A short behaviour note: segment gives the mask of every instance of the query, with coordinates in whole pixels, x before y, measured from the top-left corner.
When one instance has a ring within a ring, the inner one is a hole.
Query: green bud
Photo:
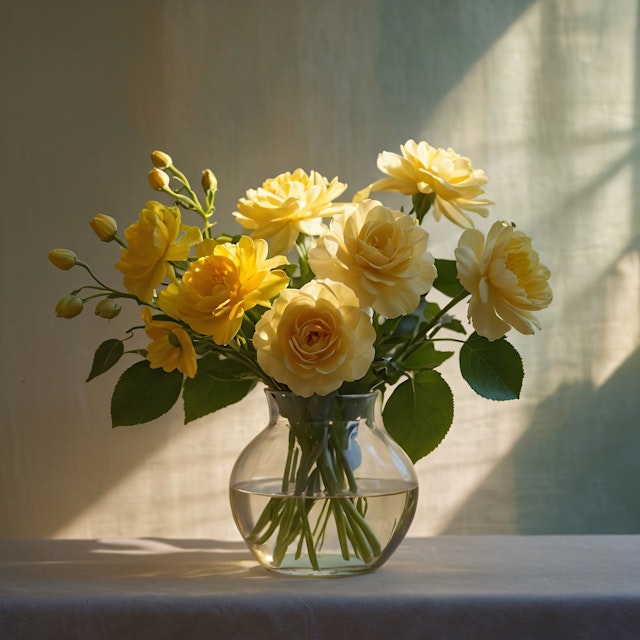
[[[214,173],[211,170],[207,169],[202,172],[201,184],[205,192],[211,191],[213,192],[217,191],[218,185],[217,179]]]
[[[149,183],[152,188],[159,191],[168,186],[170,179],[169,175],[164,171],[158,168],[154,168],[149,172],[148,177]]]
[[[154,150],[151,155],[151,160],[154,167],[160,169],[165,169],[173,165],[172,159],[169,155],[159,150]]]
[[[115,302],[115,300],[108,298],[104,298],[99,301],[96,306],[95,311],[95,315],[107,319],[112,319],[116,317],[120,314],[121,310],[121,306]]]
[[[110,216],[103,214],[97,214],[89,224],[100,240],[105,242],[109,242],[113,240],[117,233],[117,223],[115,219]]]
[[[62,318],[70,319],[80,314],[83,309],[83,301],[78,296],[72,295],[67,295],[58,302],[55,309],[56,316]]]
[[[73,251],[65,249],[54,249],[48,253],[48,259],[58,268],[62,270],[68,270],[77,264],[77,256]]]

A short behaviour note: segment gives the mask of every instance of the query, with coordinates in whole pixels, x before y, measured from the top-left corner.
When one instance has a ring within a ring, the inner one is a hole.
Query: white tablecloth
[[[294,578],[268,573],[257,565],[241,543],[188,540],[126,539],[108,540],[0,540],[0,636],[1,640],[75,639],[122,640],[296,638],[341,640],[410,639],[474,640],[478,639],[611,640],[640,638],[640,536],[588,536],[514,537],[489,536],[406,539],[389,562],[375,573],[349,578]]]

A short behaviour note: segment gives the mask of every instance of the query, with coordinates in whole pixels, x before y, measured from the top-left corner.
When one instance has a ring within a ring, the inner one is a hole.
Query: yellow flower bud
[[[169,185],[170,179],[169,175],[165,172],[157,168],[154,168],[149,172],[148,177],[149,183],[152,188],[159,191]]]
[[[211,191],[213,192],[217,191],[218,184],[217,179],[213,172],[207,169],[202,172],[202,176],[201,183],[203,188],[205,192]]]
[[[73,251],[65,249],[54,249],[48,253],[48,259],[58,268],[62,270],[68,270],[77,264],[77,256]]]
[[[55,310],[57,317],[70,319],[80,314],[83,309],[83,301],[77,296],[71,294],[64,297],[57,303]]]
[[[112,319],[118,316],[121,310],[121,306],[113,300],[108,298],[104,298],[97,303],[95,310],[95,315],[107,319]]]
[[[172,159],[169,155],[159,150],[155,150],[151,155],[151,160],[154,167],[160,169],[165,169],[173,165]]]
[[[105,242],[109,242],[113,240],[117,233],[117,223],[115,219],[110,216],[103,214],[97,214],[89,224],[100,240]]]

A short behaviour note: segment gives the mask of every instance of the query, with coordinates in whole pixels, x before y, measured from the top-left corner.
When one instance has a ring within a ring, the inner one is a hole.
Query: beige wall
[[[139,321],[134,308],[109,325],[87,313],[71,321],[56,320],[52,309],[61,296],[85,281],[78,272],[60,273],[45,260],[48,249],[65,245],[115,281],[115,247],[96,243],[87,223],[96,212],[108,213],[128,225],[151,194],[145,181],[150,150],[162,148],[192,175],[209,165],[218,175],[220,224],[234,230],[230,213],[245,190],[280,172],[300,166],[348,181],[351,193],[378,176],[374,159],[383,148],[394,151],[408,138],[424,139],[467,155],[491,177],[487,193],[496,201],[493,218],[512,219],[532,237],[553,274],[554,305],[541,315],[545,330],[535,338],[512,337],[525,359],[526,375],[522,400],[504,405],[478,399],[464,384],[453,366],[447,372],[457,398],[455,425],[442,447],[418,465],[423,490],[412,535],[459,533],[640,532],[640,505],[636,492],[640,453],[640,150],[640,84],[637,4],[634,0],[536,1],[305,0],[53,2],[5,3],[1,24],[0,177],[2,184],[0,359],[0,536],[146,536],[232,538],[236,535],[227,505],[226,481],[235,456],[266,420],[261,390],[241,405],[184,427],[179,408],[151,425],[111,430],[107,407],[117,371],[85,384],[94,347]],[[434,250],[450,246],[458,237],[454,229],[430,228]]]

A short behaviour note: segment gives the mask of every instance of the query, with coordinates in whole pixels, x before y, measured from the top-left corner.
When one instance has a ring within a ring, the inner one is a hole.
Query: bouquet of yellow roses
[[[491,202],[483,197],[487,176],[454,151],[408,140],[400,153],[381,152],[377,166],[386,176],[358,192],[351,202],[338,202],[347,185],[301,169],[269,179],[239,199],[234,215],[244,234],[217,233],[214,219],[217,179],[211,170],[202,171],[200,196],[168,154],[156,150],[151,156],[150,186],[169,197],[170,205],[149,201],[121,237],[115,218],[100,213],[90,223],[100,240],[119,244],[121,254],[114,268],[121,273],[123,290],[105,283],[72,250],[54,249],[48,257],[61,270],[79,266],[89,273],[92,283],[65,296],[57,305],[56,314],[67,319],[78,315],[90,300],[97,300],[95,314],[108,319],[120,314],[119,300],[130,299],[140,307],[142,323],[127,333],[145,332],[147,347],[125,351],[126,339],[110,339],[98,346],[88,380],[112,368],[127,353],[139,357],[118,379],[111,401],[112,426],[140,424],[160,417],[183,396],[185,424],[244,398],[259,381],[274,391],[289,391],[301,398],[380,391],[384,397],[383,419],[387,430],[414,462],[429,453],[443,440],[453,420],[453,394],[436,368],[455,352],[436,348],[445,342],[458,343],[461,375],[479,395],[496,400],[518,398],[523,378],[522,359],[504,337],[511,327],[526,335],[541,327],[535,313],[550,304],[549,270],[540,262],[529,237],[508,222],[496,221],[485,235],[474,227],[471,213],[486,217]],[[429,233],[423,228],[431,211],[436,222],[445,219],[464,229],[452,259],[435,259],[429,251]],[[411,198],[410,212],[392,210],[370,195],[380,191],[399,192]],[[468,298],[467,315],[475,329],[468,336],[463,323],[451,314],[454,307]],[[435,288],[447,302],[438,304],[427,296]],[[197,224],[183,222],[183,212],[192,215]],[[292,538],[306,526],[302,515]]]

